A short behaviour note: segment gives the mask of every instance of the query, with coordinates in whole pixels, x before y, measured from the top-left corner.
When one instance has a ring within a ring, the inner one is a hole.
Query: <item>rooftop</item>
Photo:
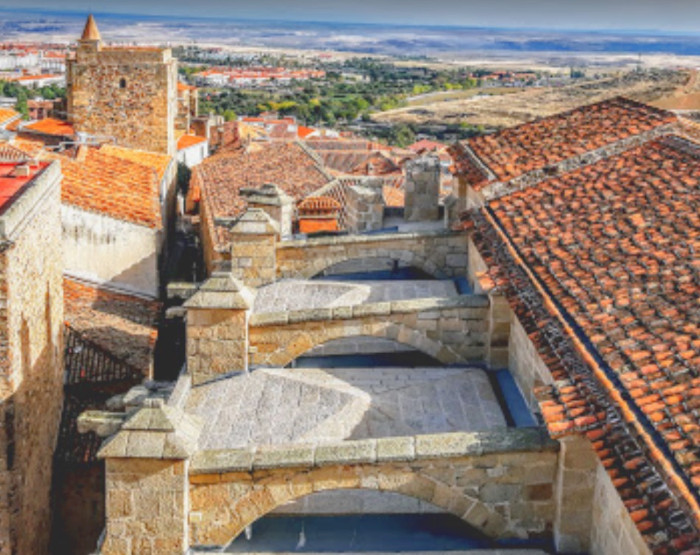
[[[551,372],[555,385],[539,389],[540,406],[552,436],[583,432],[592,442],[639,528],[651,545],[657,545],[661,536],[679,542],[697,526],[698,491],[700,487],[700,403],[700,325],[697,253],[700,249],[700,146],[670,135],[490,202],[485,209],[470,216],[476,228],[474,239],[488,263],[493,284],[503,289]],[[678,516],[684,507],[687,517]]]
[[[21,195],[25,185],[29,183],[46,168],[50,164],[43,162],[31,165],[18,162],[5,162],[0,159],[0,214],[4,213],[13,202]]]
[[[506,426],[506,421],[484,370],[469,368],[389,368],[335,368],[259,369],[249,374],[239,375],[193,388],[188,401],[187,412],[201,416],[206,423],[200,441],[201,449],[221,449],[287,443],[326,443],[349,439],[358,439],[457,431],[479,431]]]
[[[67,277],[63,281],[64,287],[65,319],[70,326],[84,338],[126,364],[139,370],[146,376],[150,368],[157,332],[156,326],[160,307],[159,303],[97,287],[91,284]]]
[[[52,118],[45,118],[45,119],[29,123],[22,126],[20,130],[47,135],[71,137],[75,135],[75,131],[73,125],[70,123],[65,121]]]
[[[253,151],[240,150],[220,153],[206,159],[193,169],[192,180],[190,189],[192,196],[201,193],[202,202],[206,205],[206,225],[210,227],[218,249],[226,249],[228,242],[228,229],[213,224],[215,218],[234,218],[239,216],[245,211],[247,204],[240,192],[241,188],[258,188],[268,183],[274,183],[297,202],[329,182],[330,178],[322,169],[315,158],[297,143],[274,143]]]
[[[105,144],[100,147],[100,151],[107,155],[136,163],[149,167],[155,170],[160,181],[164,177],[169,165],[172,161],[172,157],[166,154],[159,153],[141,150],[120,146],[109,144]]]
[[[677,119],[672,113],[632,101],[621,97],[617,97],[500,131],[496,133],[472,138],[465,141],[453,151],[457,173],[465,176],[478,189],[491,180],[507,181],[532,171],[547,168],[568,159],[579,156],[664,125],[672,123]],[[464,152],[469,148],[477,160],[476,161]]]
[[[21,115],[13,109],[9,108],[0,108],[0,125],[16,117]]]
[[[155,168],[106,153],[101,149],[83,147],[83,156],[73,159],[60,157],[64,177],[62,188],[62,202],[89,211],[100,213],[118,219],[136,224],[158,229],[163,226],[159,203],[159,186],[157,173]]]
[[[204,137],[186,134],[181,136],[178,140],[177,145],[177,150],[182,150],[202,143],[208,140]]]

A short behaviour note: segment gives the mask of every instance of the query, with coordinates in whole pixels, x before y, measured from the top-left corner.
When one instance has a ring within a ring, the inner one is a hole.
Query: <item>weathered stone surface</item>
[[[51,503],[52,459],[57,437],[63,399],[63,332],[64,328],[60,202],[60,164],[56,161],[26,186],[5,206],[0,218],[0,361],[0,555],[47,553],[51,521]]]
[[[177,99],[177,62],[171,55],[170,49],[124,49],[105,47],[98,41],[80,43],[75,58],[67,63],[67,75],[68,111],[77,131],[101,137],[113,137],[120,144],[128,147],[174,155],[176,151],[175,122]]]

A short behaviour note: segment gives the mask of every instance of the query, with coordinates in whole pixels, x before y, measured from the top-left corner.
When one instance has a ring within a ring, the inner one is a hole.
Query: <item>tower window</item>
[[[126,87],[126,79],[122,78],[119,82],[119,86],[121,89],[125,89]]]

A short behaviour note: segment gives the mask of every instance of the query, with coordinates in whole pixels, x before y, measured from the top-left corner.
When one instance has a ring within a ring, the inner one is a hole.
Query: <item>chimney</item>
[[[409,221],[431,221],[439,219],[440,166],[439,158],[434,155],[425,155],[406,162],[405,167],[405,197],[404,220]]]

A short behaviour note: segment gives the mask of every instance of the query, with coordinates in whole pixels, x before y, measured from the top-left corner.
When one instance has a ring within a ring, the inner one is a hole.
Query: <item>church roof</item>
[[[490,279],[503,291],[552,374],[553,383],[535,389],[544,418],[552,437],[578,433],[590,439],[642,535],[654,550],[668,544],[684,548],[697,539],[700,474],[699,444],[700,346],[697,273],[700,232],[699,205],[700,146],[669,135],[489,202],[465,222],[474,228],[473,238],[489,267]]]
[[[92,14],[90,14],[87,19],[80,41],[101,41],[101,36],[94,18]]]

